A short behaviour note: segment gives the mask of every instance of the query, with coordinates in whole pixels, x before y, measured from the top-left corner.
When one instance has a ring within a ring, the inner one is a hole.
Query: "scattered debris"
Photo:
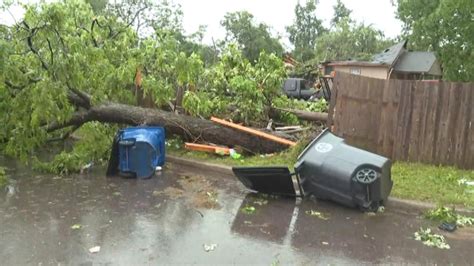
[[[217,244],[203,244],[203,247],[206,252],[209,252],[215,250],[216,247],[217,249]]]
[[[215,192],[206,192],[207,197],[208,196],[210,201],[218,203],[216,202],[218,202],[217,197],[217,193]]]
[[[439,208],[432,210],[428,211],[425,215],[425,218],[432,220],[449,223],[453,223],[457,225],[459,227],[470,226],[474,225],[474,217],[468,217],[463,215],[457,214],[453,208],[443,207],[439,207]]]
[[[215,117],[211,117],[211,121],[215,122],[219,124],[239,130],[253,135],[261,137],[265,139],[269,140],[282,144],[290,146],[296,146],[296,142],[291,141],[269,134],[253,129],[243,126],[221,119]]]
[[[71,229],[76,230],[83,228],[82,227],[82,225],[80,224],[75,224],[71,226]]]
[[[230,157],[236,160],[241,159],[242,155],[241,157],[241,154],[237,153],[234,149],[230,149],[229,151],[230,153]]]
[[[81,167],[80,172],[80,174],[82,174],[86,173],[90,171],[93,165],[93,163],[91,162]]]
[[[450,245],[446,243],[444,236],[432,233],[431,229],[429,228],[426,229],[420,228],[420,230],[414,233],[415,239],[416,240],[420,241],[425,245],[431,247],[435,247],[441,249],[450,249]]]
[[[323,245],[329,245],[329,243],[324,241],[320,243]]]
[[[248,206],[246,206],[241,209],[242,211],[243,212],[247,214],[252,214],[256,212],[256,208],[252,206],[246,205]]]
[[[100,252],[101,248],[100,246],[96,246],[89,249],[90,254],[91,253],[96,253]]]
[[[253,203],[257,205],[262,206],[268,204],[268,200],[260,199],[258,199],[253,202]]]
[[[297,129],[301,129],[303,127],[299,126],[284,126],[282,127],[276,127],[275,130],[278,131],[284,131]]]
[[[215,188],[209,180],[203,176],[195,175],[186,175],[179,179],[178,182],[182,188],[182,195],[186,196],[186,200],[189,200],[191,205],[195,208],[200,209],[217,209],[222,208],[218,202],[217,197],[218,194]]]
[[[155,171],[162,171],[162,167],[160,166],[156,166]]]
[[[292,134],[302,132],[311,129],[311,127],[307,127],[303,128],[302,126],[286,126],[284,127],[277,127],[274,129],[278,132],[281,132],[287,134]]]
[[[454,232],[457,228],[457,227],[456,223],[452,223],[444,222],[442,224],[438,226],[439,229],[445,231],[450,232]]]
[[[10,185],[6,185],[5,188],[5,189],[7,193],[7,195],[6,193],[7,197],[10,197],[16,194],[17,190],[14,185],[8,184]]]
[[[474,186],[474,181],[471,181],[464,178],[462,178],[458,180],[458,184],[460,185],[473,186]]]
[[[328,220],[329,218],[325,216],[320,212],[313,210],[310,210],[306,211],[306,215],[307,213],[308,215],[317,217],[323,220]]]
[[[370,216],[375,216],[379,213],[384,213],[385,209],[385,207],[384,206],[380,206],[374,211],[367,211],[366,210],[365,215]]]
[[[171,147],[176,149],[180,149],[182,145],[182,143],[179,138],[174,138],[172,139],[167,139],[165,140],[165,144],[167,147]]]

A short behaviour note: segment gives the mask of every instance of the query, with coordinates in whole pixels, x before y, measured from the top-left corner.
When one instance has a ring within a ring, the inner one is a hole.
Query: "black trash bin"
[[[364,210],[375,210],[386,201],[391,191],[393,183],[391,179],[391,160],[370,152],[347,145],[344,140],[332,134],[329,130],[325,130],[309,144],[299,156],[295,168],[295,173],[286,172],[280,167],[233,167],[234,173],[243,183],[247,187],[258,192],[297,196],[308,196],[312,195],[317,198],[334,201],[349,207],[358,207]]]

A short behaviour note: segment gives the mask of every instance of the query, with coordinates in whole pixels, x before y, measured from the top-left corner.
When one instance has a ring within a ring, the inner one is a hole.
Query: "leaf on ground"
[[[80,224],[75,224],[71,226],[71,229],[76,230],[83,228],[82,227],[82,225]]]
[[[425,218],[432,220],[446,222],[450,223],[454,223],[454,222],[460,227],[470,226],[474,225],[474,217],[465,216],[460,214],[456,213],[455,209],[441,206],[435,209],[429,211],[425,214]]]
[[[215,250],[215,249],[217,246],[217,244],[211,244],[207,245],[209,244],[204,244],[203,247],[206,252],[209,252]]]
[[[323,220],[328,220],[329,218],[325,216],[325,215],[320,212],[313,210],[310,210],[306,211],[307,216],[308,215],[317,217]]]
[[[89,249],[90,254],[91,253],[96,253],[100,252],[101,247],[99,246],[95,246]]]
[[[250,206],[248,205],[242,208],[242,212],[246,213],[247,214],[251,214],[255,213],[256,209],[254,206]]]
[[[432,233],[431,229],[429,228],[426,229],[420,228],[420,230],[414,233],[415,239],[415,240],[420,241],[425,245],[431,247],[435,247],[441,249],[450,249],[450,245],[446,243],[444,236]]]

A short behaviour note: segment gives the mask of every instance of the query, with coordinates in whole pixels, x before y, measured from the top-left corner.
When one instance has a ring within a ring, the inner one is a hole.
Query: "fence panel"
[[[344,138],[353,145],[362,148],[384,155],[395,160],[414,161],[436,164],[453,165],[463,168],[474,169],[474,127],[473,123],[474,115],[474,83],[435,82],[400,80],[388,80],[376,79],[342,73],[337,73],[334,82],[334,98],[331,102],[330,111],[330,119],[334,133]]]

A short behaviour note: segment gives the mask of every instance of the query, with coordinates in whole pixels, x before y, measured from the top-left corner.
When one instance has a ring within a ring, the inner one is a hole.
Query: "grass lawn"
[[[468,187],[465,185],[461,185],[457,182],[463,178],[469,180],[474,181],[474,170],[461,170],[453,167],[437,166],[416,163],[396,162],[392,168],[392,178],[395,182],[391,195],[395,197],[433,202],[442,205],[454,204],[472,208],[474,207],[474,187]]]
[[[474,170],[462,170],[452,167],[436,166],[416,163],[396,162],[392,168],[392,177],[394,184],[391,195],[399,198],[431,202],[443,205],[454,205],[474,208],[474,188],[459,184],[458,181],[463,178],[469,180],[474,181]],[[248,157],[244,157],[238,160],[233,159],[228,156],[223,156],[201,152],[193,152],[182,149],[180,144],[176,143],[170,143],[167,148],[167,153],[182,157],[231,166],[288,166],[292,169],[297,156],[303,149],[305,145],[299,145],[284,152],[271,155],[259,155]]]

